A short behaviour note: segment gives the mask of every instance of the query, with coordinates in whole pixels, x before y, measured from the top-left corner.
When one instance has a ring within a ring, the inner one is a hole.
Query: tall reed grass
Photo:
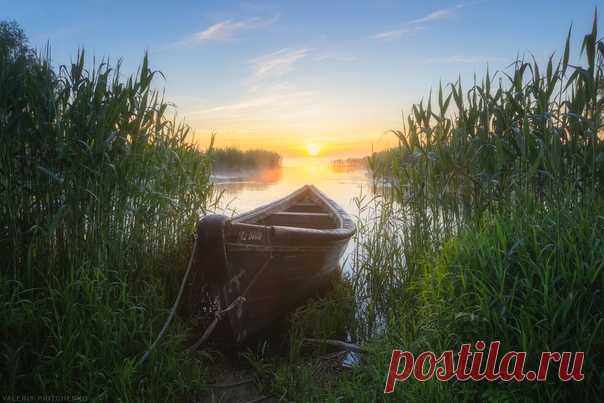
[[[595,14],[592,31],[583,38],[581,49],[585,64],[581,66],[569,65],[571,36],[569,31],[562,55],[558,60],[552,54],[544,68],[535,61],[517,60],[510,69],[492,74],[488,71],[481,81],[476,80],[466,91],[460,81],[439,87],[434,96],[431,92],[427,100],[414,105],[404,124],[404,130],[393,130],[400,142],[400,147],[390,159],[397,199],[416,206],[418,211],[429,211],[437,222],[443,222],[441,214],[445,209],[464,219],[470,216],[480,215],[484,210],[510,202],[518,192],[530,192],[543,199],[551,195],[553,200],[563,193],[578,198],[587,191],[600,192],[604,183],[604,139],[602,118],[604,87],[604,43],[598,39],[597,18]]]
[[[97,400],[177,399],[203,387],[202,367],[183,353],[178,341],[183,329],[171,334],[147,367],[137,370],[133,363],[156,333],[177,288],[178,277],[186,261],[195,222],[212,204],[209,158],[190,143],[190,129],[172,118],[160,92],[153,89],[157,72],[151,71],[146,54],[136,75],[123,77],[119,65],[104,61],[87,65],[83,49],[70,65],[55,67],[50,63],[50,51],[43,54],[29,49],[25,35],[15,23],[1,22],[0,29],[0,187],[1,347],[2,361],[0,389],[7,394],[74,394]]]
[[[375,347],[368,368],[358,371],[358,381],[346,385],[355,392],[335,391],[349,398],[356,393],[366,401],[381,400],[379,393],[386,373],[390,348],[403,348],[414,352],[456,350],[463,342],[501,340],[506,350],[529,351],[533,365],[539,351],[586,351],[585,382],[569,384],[551,378],[545,383],[471,383],[411,382],[399,385],[398,396],[408,401],[449,401],[452,394],[469,401],[555,401],[596,399],[604,386],[602,374],[604,329],[604,302],[602,296],[604,257],[602,217],[604,174],[604,42],[598,38],[596,13],[591,32],[584,36],[581,47],[583,66],[570,65],[571,35],[569,31],[561,57],[551,56],[544,67],[533,61],[518,60],[506,71],[486,74],[465,90],[460,81],[443,86],[416,105],[405,119],[403,130],[394,130],[400,147],[371,157],[370,165],[377,175],[387,176],[392,186],[386,196],[378,201],[378,212],[361,225],[352,279],[362,304],[357,306],[356,335]]]

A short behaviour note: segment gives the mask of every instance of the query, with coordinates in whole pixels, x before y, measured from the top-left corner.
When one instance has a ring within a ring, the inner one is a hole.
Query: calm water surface
[[[214,179],[217,189],[223,191],[220,207],[221,212],[227,215],[242,213],[285,196],[306,184],[312,184],[316,186],[324,193],[339,204],[352,216],[356,215],[356,209],[353,199],[362,194],[370,194],[372,189],[372,181],[370,173],[364,169],[360,169],[345,171],[335,171],[330,168],[328,159],[318,158],[285,159],[280,170],[265,172],[254,178],[239,178],[233,175],[222,174],[218,172]]]

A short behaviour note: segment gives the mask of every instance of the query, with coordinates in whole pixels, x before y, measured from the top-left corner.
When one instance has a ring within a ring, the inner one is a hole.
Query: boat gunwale
[[[278,237],[285,237],[298,236],[309,239],[329,240],[337,240],[350,238],[356,231],[356,226],[348,214],[338,205],[324,194],[314,185],[305,185],[285,197],[234,217],[228,223],[229,227],[236,227],[253,229],[270,228],[274,235]],[[321,229],[298,227],[274,225],[266,225],[253,223],[243,222],[243,220],[250,220],[274,210],[276,210],[280,207],[284,206],[305,192],[309,192],[323,204],[332,214],[337,219],[337,224],[335,228],[325,228]]]

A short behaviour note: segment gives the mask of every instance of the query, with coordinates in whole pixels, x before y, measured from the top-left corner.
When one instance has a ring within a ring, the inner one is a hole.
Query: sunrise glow
[[[315,143],[311,143],[306,145],[306,148],[308,155],[314,157],[319,155],[321,151],[321,146]]]
[[[50,40],[55,65],[71,62],[76,48],[92,49],[88,56],[123,58],[122,72],[125,76],[136,72],[144,50],[148,49],[153,69],[161,71],[167,80],[157,82],[158,89],[165,87],[165,98],[175,108],[171,109],[191,127],[191,140],[201,148],[206,148],[215,133],[214,148],[233,147],[244,150],[260,148],[277,152],[285,158],[315,157],[336,158],[361,157],[399,144],[390,130],[403,128],[402,114],[410,112],[413,104],[428,96],[431,88],[436,91],[439,84],[461,80],[464,88],[487,71],[504,71],[518,53],[540,48],[539,61],[557,49],[560,38],[553,36],[546,40],[540,36],[540,26],[533,26],[532,15],[540,15],[554,27],[566,27],[573,21],[573,31],[590,27],[595,1],[580,2],[570,17],[562,0],[522,2],[522,14],[500,2],[437,0],[401,2],[350,2],[350,12],[343,13],[339,2],[264,2],[205,2],[181,7],[171,13],[177,29],[167,24],[159,5],[143,10],[128,2],[114,3],[110,6],[120,18],[111,21],[113,30],[97,34],[103,20],[96,21],[92,16],[106,15],[105,3],[66,5],[33,0],[37,4],[35,13],[16,2],[5,2],[4,15],[18,20],[31,35],[31,46],[42,49]],[[535,32],[510,29],[509,20],[535,28]],[[489,21],[489,31],[469,21]],[[150,37],[146,29],[150,24],[157,28]],[[42,17],[49,14],[62,15],[56,20]],[[128,17],[143,12],[137,20]]]

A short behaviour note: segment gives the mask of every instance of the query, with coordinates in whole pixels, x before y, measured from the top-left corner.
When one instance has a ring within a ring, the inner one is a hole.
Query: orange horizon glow
[[[214,142],[214,148],[226,148],[231,147],[243,150],[262,149],[277,152],[285,158],[318,157],[331,158],[351,158],[368,156],[373,152],[381,151],[398,145],[398,139],[393,135],[385,134],[379,137],[359,136],[336,136],[326,137],[314,136],[309,138],[302,135],[298,136],[249,136],[217,133]],[[205,148],[209,145],[210,135],[203,135],[197,132],[192,139],[199,148]]]
[[[322,148],[319,144],[315,143],[310,143],[306,145],[306,150],[309,156],[314,157],[318,156],[322,150]]]
[[[235,111],[231,109],[207,110],[202,113],[184,111],[185,119],[194,131],[193,141],[201,148],[205,148],[209,142],[209,133],[215,133],[215,147],[219,148],[232,147],[243,150],[256,149],[263,149],[276,152],[286,158],[308,157],[314,155],[329,158],[355,158],[369,155],[374,151],[379,151],[398,145],[398,139],[389,130],[400,129],[402,124],[397,111],[384,107],[384,111],[351,109],[341,110],[333,104],[325,105],[322,99],[318,100],[311,111],[293,115],[291,109],[296,109],[299,98],[293,95],[288,103],[280,104],[278,109],[257,107]],[[318,145],[319,150],[310,152],[309,147],[312,144]]]

